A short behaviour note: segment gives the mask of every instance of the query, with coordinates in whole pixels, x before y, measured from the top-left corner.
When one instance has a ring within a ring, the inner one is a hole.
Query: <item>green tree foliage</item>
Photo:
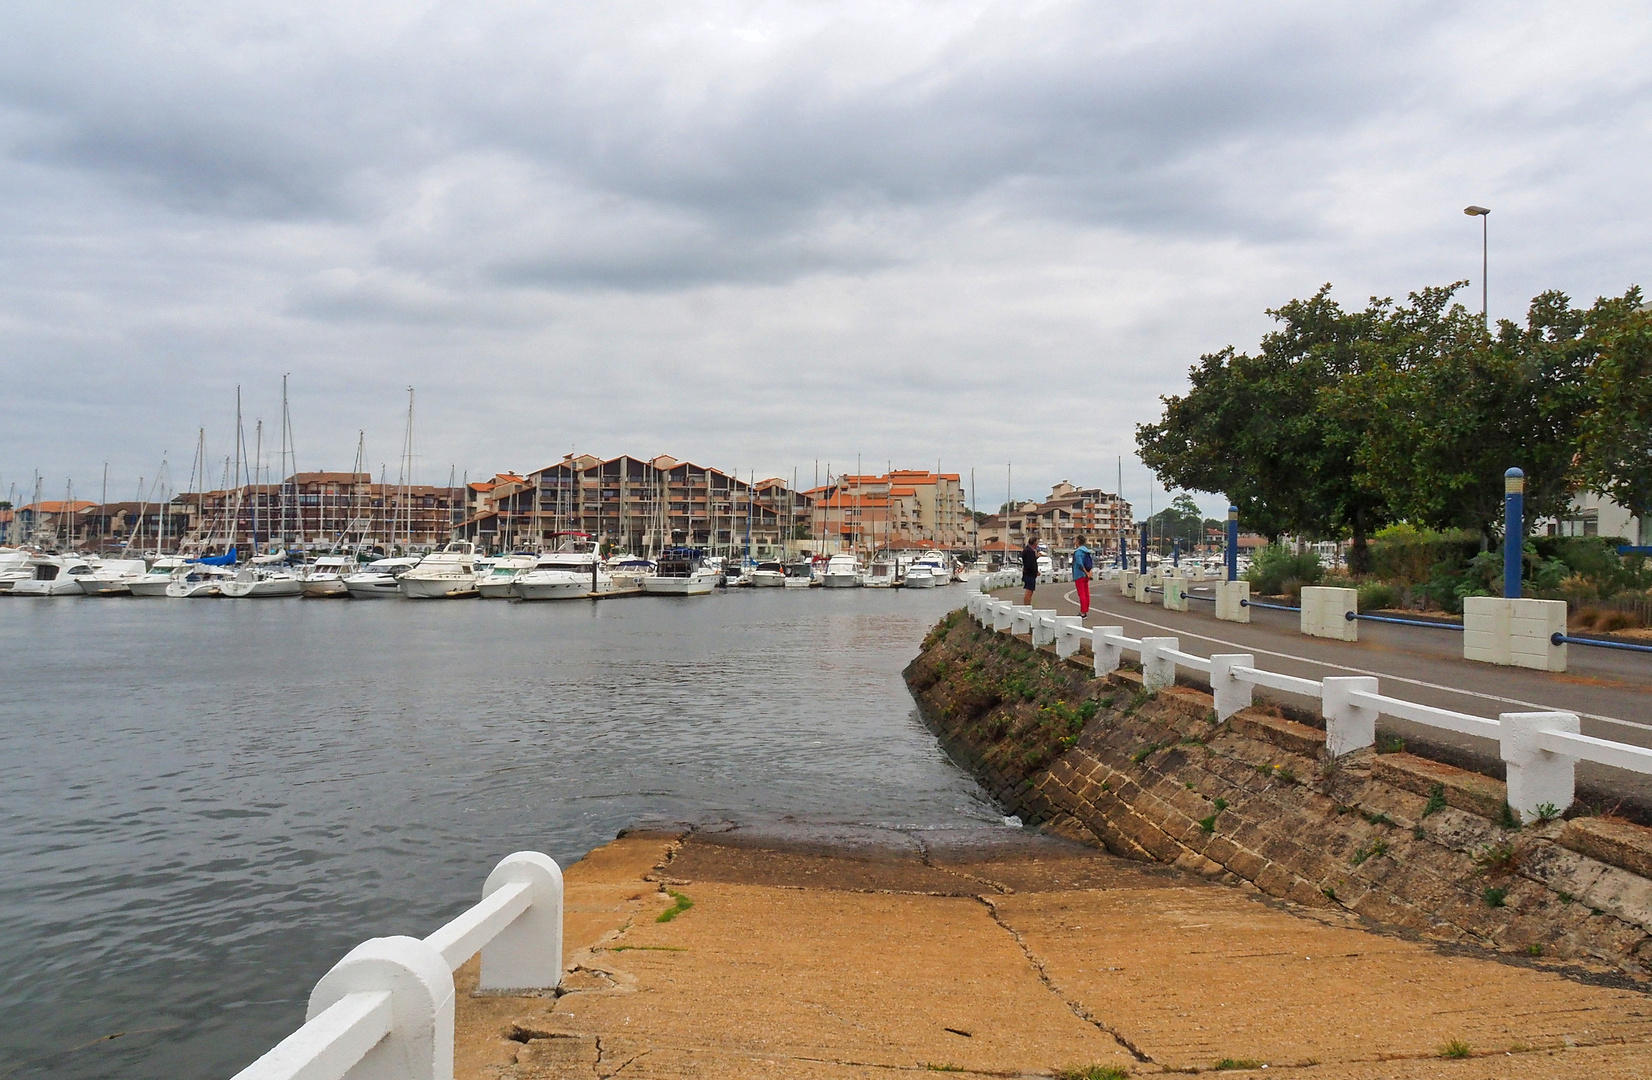
[[[1171,506],[1154,514],[1149,520],[1150,529],[1153,536],[1159,539],[1166,548],[1174,541],[1180,541],[1181,550],[1188,551],[1204,541],[1207,522],[1198,506],[1190,496],[1184,493],[1174,499]]]
[[[1478,316],[1449,300],[1460,284],[1413,293],[1410,305],[1386,310],[1374,360],[1366,370],[1336,386],[1328,396],[1344,414],[1371,417],[1357,455],[1356,482],[1380,494],[1394,516],[1439,529],[1469,529],[1485,537],[1501,530],[1504,470],[1513,464],[1525,471],[1527,520],[1559,514],[1570,496],[1580,421],[1590,407],[1587,378],[1601,347],[1602,338],[1638,301],[1638,291],[1599,301],[1588,311],[1572,308],[1566,295],[1549,291],[1532,300],[1524,328],[1504,319],[1494,340],[1487,335]]]
[[[1337,407],[1327,394],[1344,379],[1365,373],[1373,361],[1373,323],[1382,321],[1384,300],[1361,312],[1346,312],[1328,296],[1329,284],[1308,300],[1295,300],[1269,313],[1281,326],[1264,337],[1255,357],[1228,349],[1204,356],[1190,372],[1191,389],[1185,396],[1164,398],[1165,414],[1158,424],[1138,426],[1137,441],[1143,461],[1168,483],[1179,487],[1226,494],[1248,526],[1274,538],[1287,531],[1313,536],[1353,534],[1355,569],[1362,568],[1369,534],[1388,520],[1388,510],[1380,494],[1356,482],[1359,466],[1355,456],[1365,440],[1369,415]]]
[[[1227,495],[1247,526],[1274,538],[1286,531],[1309,537],[1352,537],[1351,570],[1368,570],[1367,536],[1393,521],[1490,537],[1501,525],[1504,469],[1518,465],[1527,475],[1527,520],[1559,514],[1580,479],[1633,509],[1652,508],[1652,315],[1641,311],[1638,287],[1580,310],[1562,292],[1545,292],[1532,301],[1524,325],[1501,320],[1495,335],[1453,298],[1464,282],[1412,292],[1404,304],[1374,297],[1362,311],[1345,311],[1328,297],[1329,286],[1269,313],[1278,323],[1253,356],[1230,349],[1200,357],[1185,395],[1165,398],[1162,420],[1136,429],[1141,458],[1173,486]]]
[[[1580,471],[1584,479],[1598,490],[1641,515],[1643,538],[1647,530],[1646,519],[1652,512],[1652,313],[1635,310],[1601,336],[1599,356],[1589,375],[1587,393],[1594,406],[1580,425]]]

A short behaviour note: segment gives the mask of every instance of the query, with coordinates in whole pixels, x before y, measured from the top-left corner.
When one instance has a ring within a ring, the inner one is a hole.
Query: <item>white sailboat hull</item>
[[[644,577],[641,584],[645,593],[652,595],[709,595],[714,587],[714,578],[701,576],[679,577],[654,577]]]
[[[400,597],[401,593],[396,579],[389,575],[356,575],[343,579],[347,592],[353,598],[363,598],[367,599],[387,597]]]
[[[221,596],[222,585],[220,581],[214,580],[199,581],[175,580],[167,585],[165,595],[170,598],[216,598]]]
[[[233,580],[224,582],[221,587],[222,596],[234,598],[277,598],[302,596],[304,583],[295,577],[281,577],[249,581]]]
[[[822,578],[822,586],[826,588],[846,588],[859,587],[862,583],[859,575],[850,573],[833,573],[829,572]]]
[[[542,572],[538,571],[521,576],[512,586],[519,599],[531,601],[550,600],[584,599],[597,594],[610,592],[614,590],[613,578],[606,574],[598,574],[594,583],[591,575],[571,572],[555,571]]]
[[[751,584],[755,587],[782,587],[787,583],[784,575],[778,572],[762,571],[755,571],[750,576]]]
[[[126,580],[114,579],[80,578],[78,584],[81,592],[86,596],[101,597],[126,596],[131,595],[130,585]]]
[[[414,572],[401,576],[400,587],[403,595],[410,599],[449,599],[476,596],[478,592],[475,576],[471,574],[462,574],[431,576],[417,576]]]
[[[70,595],[78,596],[83,595],[78,579],[65,576],[50,580],[27,579],[16,582],[11,589],[12,596],[48,597]]]
[[[167,597],[167,589],[173,580],[169,577],[162,577],[146,576],[146,578],[130,583],[128,590],[133,597]]]

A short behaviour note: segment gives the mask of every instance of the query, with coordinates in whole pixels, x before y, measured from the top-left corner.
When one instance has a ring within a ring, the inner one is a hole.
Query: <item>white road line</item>
[[[1250,645],[1188,632],[1183,628],[1156,623],[1108,610],[1106,615],[1177,634],[1231,647],[1252,654],[1261,654],[1361,675],[1376,676],[1411,685],[1473,698],[1534,709],[1547,710],[1576,711],[1564,706],[1514,699],[1422,681],[1375,670],[1362,669],[1260,648]],[[1578,716],[1652,732],[1651,725],[1599,714],[1577,713]],[[1070,590],[1063,596],[1066,601],[1076,604],[1077,597],[1076,590]],[[1091,619],[1097,618],[1097,611],[1092,608]]]

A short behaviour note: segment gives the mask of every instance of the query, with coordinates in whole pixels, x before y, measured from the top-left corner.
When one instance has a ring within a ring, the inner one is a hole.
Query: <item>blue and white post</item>
[[[1225,554],[1226,572],[1226,581],[1237,581],[1238,540],[1238,516],[1239,512],[1237,506],[1229,505],[1226,524],[1226,550]]]
[[[1524,528],[1523,504],[1524,484],[1524,472],[1515,466],[1505,472],[1505,528],[1503,597],[1508,598],[1520,598],[1522,594],[1522,575]]]
[[[1172,562],[1174,566],[1179,568],[1180,553],[1179,548],[1179,538],[1173,538],[1172,551]]]

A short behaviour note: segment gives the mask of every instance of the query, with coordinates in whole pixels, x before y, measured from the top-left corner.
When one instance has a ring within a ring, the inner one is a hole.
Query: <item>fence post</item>
[[[1231,504],[1228,509],[1226,525],[1226,550],[1225,557],[1226,581],[1237,581],[1238,536],[1238,508]]]
[[[1124,626],[1092,627],[1092,649],[1094,660],[1094,674],[1098,677],[1104,677],[1119,669],[1122,655],[1122,647],[1108,638],[1120,638],[1124,636]]]
[[[1053,613],[1047,614],[1035,611],[1032,615],[1031,622],[1032,644],[1036,647],[1055,643],[1056,632]]]
[[[451,972],[439,952],[425,942],[410,937],[396,936],[370,939],[355,947],[318,981],[309,998],[306,1020],[311,1020],[349,994],[377,991],[390,993],[392,1020],[390,1032],[345,1075],[352,1080],[453,1080],[455,994]]]
[[[553,989],[562,979],[563,880],[559,865],[548,855],[524,850],[505,857],[487,877],[483,890],[484,897],[509,884],[526,881],[532,888],[531,906],[482,948],[479,989],[487,990]]]
[[[1254,668],[1254,656],[1247,654],[1215,654],[1210,657],[1211,667],[1211,684],[1218,721],[1223,721],[1252,704],[1253,685],[1236,677],[1232,669],[1236,667]]]
[[[1035,616],[1035,609],[1028,605],[1012,605],[1011,611],[1012,617],[1011,632],[1015,635],[1032,632]]]
[[[1329,756],[1335,758],[1355,750],[1374,744],[1378,709],[1354,704],[1349,696],[1356,691],[1372,694],[1378,693],[1378,678],[1366,676],[1347,677],[1328,677],[1322,680],[1322,715],[1326,722],[1326,749]]]
[[[1516,599],[1521,597],[1521,574],[1523,558],[1524,525],[1523,512],[1524,475],[1522,469],[1510,467],[1505,474],[1504,598]]]
[[[1576,714],[1561,712],[1519,712],[1500,714],[1500,754],[1506,765],[1507,799],[1512,810],[1526,823],[1541,817],[1539,809],[1552,807],[1555,814],[1564,812],[1571,804],[1575,796],[1574,775],[1576,759],[1542,749],[1538,742],[1541,733],[1547,731],[1580,733],[1580,719]]]
[[[1178,650],[1179,639],[1172,637],[1144,637],[1141,641],[1140,650],[1143,674],[1143,689],[1153,691],[1175,684],[1175,661],[1162,653],[1167,650]]]
[[[1079,651],[1081,635],[1075,631],[1082,626],[1082,618],[1078,616],[1056,616],[1055,621],[1057,655],[1064,660]]]

